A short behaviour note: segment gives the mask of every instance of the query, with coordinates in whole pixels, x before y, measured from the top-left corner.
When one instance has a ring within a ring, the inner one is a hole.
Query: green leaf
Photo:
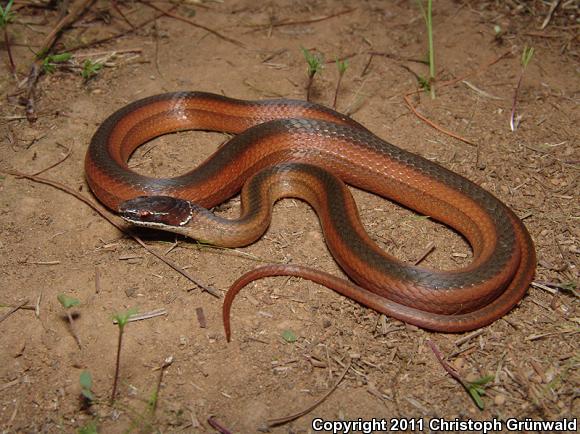
[[[65,62],[71,59],[73,54],[69,53],[61,53],[59,54],[55,54],[47,56],[50,62],[55,63],[60,63]]]
[[[468,387],[468,391],[474,401],[479,409],[483,410],[485,406],[484,405],[482,398],[481,400],[480,391],[475,387]]]
[[[92,377],[89,371],[83,371],[80,375],[80,384],[82,388],[91,389],[92,387]]]
[[[65,309],[80,305],[80,301],[76,298],[70,297],[65,294],[59,294],[57,297],[58,300]]]
[[[90,401],[94,401],[95,400],[95,396],[91,390],[82,388],[81,391],[82,395],[88,400]]]
[[[495,378],[493,375],[487,375],[473,381],[467,382],[465,385],[469,393],[476,404],[480,410],[484,410],[484,404],[482,398],[481,400],[481,395],[485,395],[485,390],[483,386],[491,381]]]
[[[84,80],[88,80],[94,76],[102,69],[104,65],[102,63],[98,62],[94,62],[89,59],[85,60],[85,61],[83,65],[83,69],[81,72],[81,76],[82,76]]]
[[[151,395],[148,400],[147,404],[149,408],[150,411],[153,411],[157,403],[158,399],[158,395],[157,391],[153,391]]]
[[[487,375],[485,376],[470,382],[470,384],[475,385],[484,385],[488,383],[494,379],[495,377],[492,375]]]
[[[521,63],[524,68],[526,68],[531,60],[534,54],[534,48],[532,47],[528,47],[526,46],[523,51],[522,54]]]
[[[294,332],[290,330],[284,330],[282,333],[282,337],[286,342],[291,343],[295,342],[297,339],[297,338]]]
[[[308,65],[308,71],[309,75],[313,75],[322,70],[323,68],[323,59],[321,55],[311,53],[307,48],[301,47],[303,54]]]
[[[89,371],[83,371],[80,375],[79,382],[81,387],[81,391],[82,395],[90,401],[95,401],[95,396],[92,391],[92,377]]]
[[[9,0],[9,1],[4,9],[1,5],[0,7],[0,28],[4,28],[8,23],[12,21],[14,14],[11,10],[12,4],[13,4],[13,0]]]
[[[418,80],[420,88],[424,89],[425,91],[429,91],[431,87],[429,79],[426,78],[422,76],[418,76]]]
[[[117,313],[113,315],[113,319],[117,321],[117,325],[118,325],[120,329],[123,329],[126,324],[131,316],[135,315],[138,311],[136,308],[131,308],[126,311],[121,313]]]
[[[48,55],[44,57],[42,65],[45,72],[48,73],[53,73],[56,69],[56,64],[66,62],[72,58],[72,53],[61,53],[59,54],[54,54]],[[39,57],[43,57],[40,54]]]
[[[341,60],[337,59],[336,60],[336,64],[340,75],[343,75],[347,69],[349,65],[348,59]]]
[[[91,421],[84,426],[78,429],[77,433],[80,434],[98,434],[96,423]]]

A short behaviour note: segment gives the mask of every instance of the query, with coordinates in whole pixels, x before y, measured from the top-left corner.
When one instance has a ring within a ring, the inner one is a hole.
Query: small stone
[[[503,406],[505,404],[506,400],[506,399],[505,395],[501,394],[499,394],[495,396],[494,401],[495,405],[499,406]]]

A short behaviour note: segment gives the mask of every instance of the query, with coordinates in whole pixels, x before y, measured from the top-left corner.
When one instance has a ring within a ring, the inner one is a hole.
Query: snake
[[[88,185],[98,200],[132,224],[174,232],[206,243],[227,247],[246,246],[259,239],[268,228],[275,202],[283,198],[291,197],[306,201],[317,213],[328,249],[348,279],[310,267],[291,263],[262,265],[246,273],[234,282],[224,297],[223,318],[228,342],[231,336],[230,313],[235,295],[250,282],[269,276],[297,276],[327,287],[385,315],[428,330],[443,332],[464,332],[486,326],[508,313],[525,295],[534,275],[536,263],[535,248],[526,227],[513,211],[492,194],[466,178],[436,163],[381,139],[350,117],[319,104],[292,99],[241,100],[204,92],[173,92],[142,98],[121,108],[104,120],[93,135],[84,161]],[[437,270],[404,262],[389,254],[372,240],[361,221],[356,203],[346,184],[376,194],[444,224],[464,237],[472,249],[472,261],[455,270]],[[175,177],[155,178],[135,172],[128,167],[129,158],[139,146],[159,136],[185,130],[205,130],[234,134],[230,139],[193,170]],[[225,219],[210,210],[239,193],[241,209],[239,218]]]

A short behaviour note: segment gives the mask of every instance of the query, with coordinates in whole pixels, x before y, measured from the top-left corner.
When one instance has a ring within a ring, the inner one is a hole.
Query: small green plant
[[[122,346],[123,337],[124,333],[124,329],[126,325],[129,321],[130,317],[136,314],[137,310],[132,308],[122,313],[118,313],[113,316],[114,322],[115,320],[119,329],[117,352],[116,365],[113,386],[110,400],[111,404],[115,401],[116,394],[117,390],[119,371],[120,365],[120,358]]]
[[[427,339],[427,343],[431,348],[438,361],[448,374],[461,384],[461,385],[469,394],[477,406],[480,410],[484,410],[484,404],[481,396],[485,394],[484,386],[492,380],[494,379],[494,376],[488,375],[477,379],[473,381],[469,381],[462,378],[459,373],[446,362],[442,354],[435,343]]]
[[[293,343],[296,342],[297,338],[296,334],[291,330],[284,330],[282,333],[282,337],[285,341],[289,343]]]
[[[323,67],[323,56],[319,54],[315,54],[311,52],[306,48],[302,47],[302,51],[307,64],[308,81],[306,89],[306,100],[310,102],[311,90],[314,78],[316,74],[322,71]]]
[[[496,24],[493,28],[494,32],[494,39],[497,44],[502,44],[503,42],[503,38],[505,34],[501,26]]]
[[[338,95],[341,83],[344,75],[349,66],[348,59],[341,60],[337,59],[336,58],[336,62],[338,73],[338,77],[333,103],[333,108],[336,109]]]
[[[16,75],[16,68],[14,60],[12,55],[10,43],[8,35],[8,24],[14,19],[14,14],[11,10],[11,8],[14,0],[9,0],[5,7],[0,6],[0,28],[3,28],[5,46],[8,54],[10,66],[11,71],[14,76]]]
[[[166,370],[173,362],[173,356],[168,356],[163,362],[163,363],[159,369],[159,375],[156,387],[148,401],[148,406],[151,416],[155,416],[154,415],[156,411],[159,399],[159,396],[164,375]]]
[[[521,117],[516,116],[516,109],[517,101],[519,90],[523,81],[524,74],[534,54],[534,48],[525,46],[523,51],[520,62],[521,62],[521,67],[519,76],[517,84],[515,89],[510,116],[510,127],[512,132],[516,130],[519,124]]]
[[[462,386],[463,385],[470,395],[479,409],[483,410],[485,406],[480,396],[485,395],[485,391],[484,386],[495,378],[491,374],[472,381],[461,381]]]
[[[82,396],[84,397],[89,405],[95,400],[95,396],[92,390],[92,377],[89,371],[83,371],[80,375],[79,381],[80,383]]]
[[[87,58],[83,64],[83,68],[81,72],[81,76],[86,82],[97,75],[99,71],[103,68],[104,64],[99,62],[94,62]]]
[[[97,426],[95,422],[91,421],[82,427],[80,427],[77,431],[78,434],[98,434]]]
[[[42,67],[45,73],[55,73],[57,65],[66,62],[72,58],[72,54],[68,53],[61,53],[59,54],[50,54],[44,57],[42,64]]]
[[[433,29],[432,12],[432,0],[427,0],[426,7],[423,3],[423,0],[416,0],[424,19],[426,25],[428,38],[428,48],[429,70],[429,79],[422,78],[418,81],[421,87],[430,92],[431,98],[435,98],[435,93],[434,84],[436,73],[434,55]]]
[[[72,333],[79,348],[81,348],[81,342],[75,328],[73,319],[70,310],[73,307],[80,305],[80,301],[76,298],[70,297],[65,294],[60,294],[56,297],[65,310],[68,319],[71,332]]]

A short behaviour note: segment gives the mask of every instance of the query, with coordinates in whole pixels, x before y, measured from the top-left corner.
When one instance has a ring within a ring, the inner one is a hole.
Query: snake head
[[[174,231],[174,229],[188,224],[192,216],[192,204],[188,201],[167,196],[141,196],[124,202],[119,205],[119,213],[123,219],[138,226],[149,227]]]

